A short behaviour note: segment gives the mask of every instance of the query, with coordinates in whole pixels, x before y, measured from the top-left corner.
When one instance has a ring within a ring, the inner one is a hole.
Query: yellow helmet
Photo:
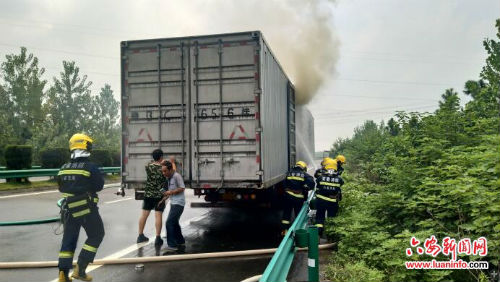
[[[325,169],[328,170],[337,170],[338,166],[337,168],[337,162],[335,160],[331,159],[331,162],[329,162],[325,165]]]
[[[307,164],[303,161],[297,161],[295,165],[296,167],[300,167],[302,170],[307,171]]]
[[[322,166],[326,168],[326,166],[330,164],[335,163],[335,160],[331,158],[327,157],[329,158],[325,158],[321,164]]]
[[[89,151],[92,149],[92,145],[93,141],[90,137],[86,135],[81,133],[77,133],[72,136],[69,141],[69,147],[70,151],[72,151],[76,149],[79,149]]]
[[[346,160],[345,156],[341,155],[338,155],[336,158],[336,160],[342,162],[340,163],[345,164]]]

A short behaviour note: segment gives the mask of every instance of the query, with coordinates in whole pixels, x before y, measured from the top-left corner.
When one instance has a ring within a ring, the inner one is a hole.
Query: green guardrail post
[[[295,233],[295,245],[300,248],[303,248],[308,247],[309,238],[308,237],[308,231],[305,229],[298,229]]]
[[[318,232],[318,228],[315,226],[309,226],[308,229],[309,240],[308,253],[308,274],[309,282],[319,282],[319,252],[318,243],[319,239]]]

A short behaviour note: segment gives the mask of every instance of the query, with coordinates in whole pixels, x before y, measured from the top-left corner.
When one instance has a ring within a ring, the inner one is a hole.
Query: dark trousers
[[[325,200],[318,198],[316,198],[316,225],[318,229],[320,236],[323,234],[325,218],[326,212],[327,214],[327,218],[330,217],[335,217],[337,213],[338,209],[338,203]]]
[[[281,223],[282,223],[282,229],[285,230],[289,228],[291,224],[292,211],[294,211],[295,216],[297,216],[301,209],[305,200],[304,198],[301,198],[293,196],[285,192],[284,196],[283,211],[283,215]]]
[[[178,247],[179,244],[185,244],[185,240],[182,234],[181,228],[179,222],[179,221],[184,209],[184,206],[171,204],[170,210],[166,221],[167,241],[168,246],[173,247]]]
[[[78,239],[80,230],[82,226],[88,237],[78,257],[78,263],[91,263],[94,259],[98,248],[103,240],[104,234],[104,226],[97,207],[93,207],[88,215],[81,218],[73,218],[70,214],[64,226],[64,232],[62,240],[62,243],[59,255],[59,269],[64,270],[72,268],[72,262]]]

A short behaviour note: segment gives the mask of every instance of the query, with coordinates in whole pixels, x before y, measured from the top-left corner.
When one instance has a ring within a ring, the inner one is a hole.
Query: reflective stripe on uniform
[[[323,224],[315,224],[315,226],[319,228],[323,228],[324,227]]]
[[[287,179],[290,180],[304,181],[304,178],[302,177],[292,176],[288,176]]]
[[[74,194],[68,193],[62,193],[62,195],[64,198],[72,196],[74,196]]]
[[[60,252],[59,253],[59,258],[72,258],[74,254],[73,252],[67,251],[62,251]]]
[[[82,200],[70,203],[68,205],[69,208],[73,208],[87,204],[87,200],[85,199],[83,200]]]
[[[86,250],[90,252],[94,252],[94,254],[97,250],[97,248],[95,247],[93,247],[87,244],[84,244],[82,248],[82,249]]]
[[[295,193],[290,191],[286,191],[286,193],[287,193],[294,197],[299,198],[304,198],[304,195]]]
[[[94,203],[98,203],[99,202],[99,198],[95,197],[94,196],[93,201]]]
[[[81,211],[73,213],[72,212],[73,217],[78,217],[83,216],[90,213],[90,209],[86,209]]]
[[[340,184],[339,183],[323,182],[318,183],[321,185],[328,186],[336,187],[340,187]]]
[[[282,220],[281,223],[284,224],[290,224],[290,221],[286,220]]]
[[[58,174],[59,175],[82,175],[88,177],[89,177],[91,173],[89,171],[83,170],[60,170]]]
[[[318,194],[316,195],[318,199],[319,197],[320,199],[332,202],[337,202],[337,199],[335,198],[329,198],[329,197]]]

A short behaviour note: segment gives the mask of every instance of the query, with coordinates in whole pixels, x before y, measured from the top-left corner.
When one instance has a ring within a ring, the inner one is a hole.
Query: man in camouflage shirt
[[[147,242],[149,239],[143,233],[146,221],[152,209],[155,209],[155,223],[156,233],[155,246],[163,246],[163,241],[160,236],[162,225],[162,215],[165,208],[165,201],[162,201],[163,193],[162,195],[161,189],[165,179],[161,171],[163,158],[163,152],[161,149],[157,149],[152,152],[153,162],[146,165],[147,179],[145,187],[145,191],[142,209],[142,214],[139,223],[139,235],[137,239],[137,243]]]

